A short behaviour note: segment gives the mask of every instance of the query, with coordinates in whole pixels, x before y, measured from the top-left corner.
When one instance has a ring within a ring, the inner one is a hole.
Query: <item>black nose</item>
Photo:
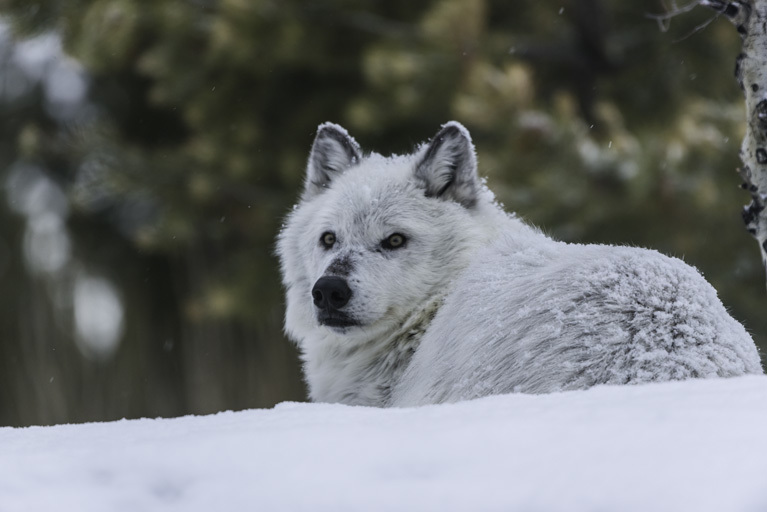
[[[312,290],[312,296],[316,307],[323,309],[339,309],[346,305],[351,297],[352,293],[346,281],[342,278],[329,276],[320,278],[315,284]]]

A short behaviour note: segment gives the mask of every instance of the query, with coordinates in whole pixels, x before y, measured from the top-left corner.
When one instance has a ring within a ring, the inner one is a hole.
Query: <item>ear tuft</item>
[[[350,167],[358,163],[362,156],[360,146],[348,133],[342,126],[333,123],[327,122],[319,125],[315,139],[308,159],[303,199],[308,199],[318,194],[327,187],[332,180]]]
[[[476,205],[480,189],[475,151],[469,132],[464,126],[454,120],[445,124],[429,143],[415,169],[415,176],[420,186],[425,189],[426,196],[455,201],[467,208],[472,208]]]

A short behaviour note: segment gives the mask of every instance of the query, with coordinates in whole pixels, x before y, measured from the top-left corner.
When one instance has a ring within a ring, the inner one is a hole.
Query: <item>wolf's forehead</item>
[[[333,202],[344,209],[353,210],[366,214],[379,208],[385,208],[405,202],[413,192],[412,171],[408,161],[385,159],[369,159],[363,161],[357,168],[351,169],[339,178],[333,189]]]
[[[321,223],[324,229],[331,229],[340,232],[377,237],[383,235],[385,230],[396,228],[406,222],[418,225],[418,218],[424,214],[423,209],[424,195],[414,182],[412,157],[385,157],[373,154],[335,179],[315,204],[313,224]]]
[[[413,162],[411,157],[383,157],[376,154],[372,154],[363,160],[355,167],[340,176],[338,180],[340,186],[346,188],[351,187],[369,194],[392,185],[409,181],[413,174]]]
[[[413,187],[406,183],[390,182],[377,186],[371,184],[361,183],[356,187],[345,188],[336,198],[335,213],[339,219],[343,219],[347,223],[358,225],[371,223],[376,224],[393,220],[416,208]]]
[[[324,229],[336,231],[338,235],[359,236],[366,239],[389,235],[388,230],[403,229],[407,226],[417,227],[427,213],[423,207],[420,193],[411,184],[405,183],[390,182],[376,185],[365,183],[358,183],[356,187],[345,187],[329,191],[326,204],[317,212]]]

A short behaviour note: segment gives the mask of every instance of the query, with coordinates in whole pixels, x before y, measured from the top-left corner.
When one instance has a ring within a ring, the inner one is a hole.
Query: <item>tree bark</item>
[[[748,232],[758,240],[763,265],[767,274],[767,211],[764,206],[767,201],[767,0],[743,0],[737,1],[701,0],[700,5],[710,8],[729,19],[736,27],[743,40],[742,50],[736,59],[735,76],[745,96],[747,117],[747,130],[739,153],[744,166],[739,171],[744,183],[742,187],[750,193],[752,199],[751,203],[743,208],[742,215]]]

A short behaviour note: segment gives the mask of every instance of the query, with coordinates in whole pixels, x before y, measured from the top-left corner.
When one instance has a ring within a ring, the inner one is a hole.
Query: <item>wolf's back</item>
[[[522,248],[501,242],[478,254],[477,260],[456,282],[403,378],[395,398],[401,405],[459,400],[512,391],[537,393],[586,388],[600,384],[627,384],[718,376],[725,377],[763,372],[754,342],[742,326],[728,314],[715,292],[696,269],[675,258],[670,258],[650,250],[625,247],[565,244],[539,237],[535,244]]]

